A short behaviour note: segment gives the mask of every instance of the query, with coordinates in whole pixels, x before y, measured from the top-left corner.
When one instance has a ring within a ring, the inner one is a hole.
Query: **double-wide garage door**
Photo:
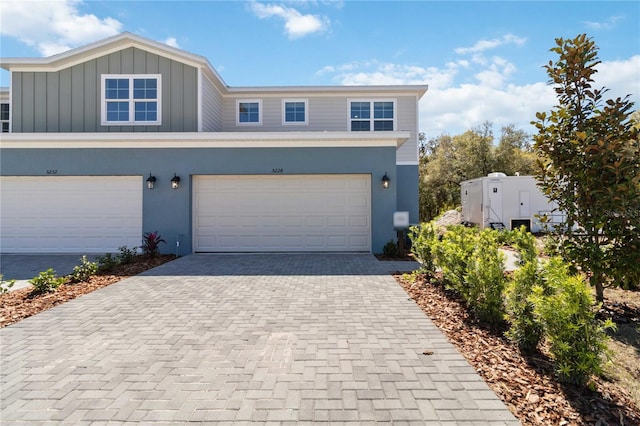
[[[135,247],[140,245],[142,232],[142,176],[42,176],[38,177],[0,177],[0,250],[5,253],[97,253],[116,252],[119,246]]]
[[[371,251],[371,190],[370,175],[289,175],[217,176],[193,176],[194,252],[211,252],[314,251]]]

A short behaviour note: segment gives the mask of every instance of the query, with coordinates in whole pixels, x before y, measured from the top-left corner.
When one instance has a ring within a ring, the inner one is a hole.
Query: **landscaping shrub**
[[[504,266],[505,256],[499,250],[496,231],[489,229],[484,229],[475,240],[475,245],[472,255],[467,264],[467,270],[464,276],[465,286],[468,292],[466,299],[468,305],[480,321],[491,324],[497,324],[502,322],[504,318],[503,292],[505,287]]]
[[[469,300],[470,296],[470,292],[465,279],[468,267],[468,263],[473,254],[478,236],[478,230],[474,228],[468,228],[460,225],[456,225],[448,228],[441,241],[435,245],[434,255],[436,264],[442,269],[443,279],[447,287],[455,289],[465,300]]]
[[[159,244],[167,242],[159,235],[157,231],[151,232],[143,234],[143,243],[140,247],[143,251],[144,254],[151,255],[155,255],[159,253]]]
[[[96,261],[98,265],[98,272],[105,273],[109,272],[119,264],[119,259],[111,253],[106,253],[105,255],[97,257]]]
[[[65,277],[57,277],[54,270],[50,268],[45,271],[39,273],[39,275],[30,280],[29,283],[33,285],[34,288],[32,292],[34,294],[39,294],[46,293],[54,291],[61,285],[65,283],[66,279]]]
[[[120,248],[119,246],[119,253],[117,258],[119,263],[125,265],[133,263],[134,260],[137,255],[137,249],[135,248],[130,249],[125,246],[121,246]]]
[[[387,257],[394,258],[398,257],[398,247],[395,241],[391,240],[384,245],[383,250],[383,255]]]
[[[505,335],[512,341],[517,344],[521,351],[526,352],[531,352],[535,350],[542,338],[543,334],[543,330],[542,325],[534,315],[534,305],[530,299],[533,289],[537,285],[542,285],[539,276],[539,272],[536,258],[532,261],[528,261],[521,266],[514,273],[514,277],[507,285],[504,296],[505,297],[506,319],[509,324],[509,329]]]
[[[73,282],[82,282],[87,280],[98,272],[98,263],[94,262],[88,260],[86,255],[83,255],[81,259],[80,265],[75,266],[71,275]]]
[[[561,380],[569,383],[586,384],[591,374],[601,374],[604,360],[608,350],[606,329],[616,327],[610,320],[604,322],[597,320],[595,314],[596,308],[590,287],[580,275],[571,275],[568,268],[560,258],[553,258],[544,266],[543,273],[544,285],[535,285],[530,299],[533,303],[535,316],[543,326],[545,335],[550,344],[550,351],[555,361],[557,374]]]
[[[412,226],[409,231],[409,236],[411,240],[411,250],[415,257],[421,263],[421,272],[425,273],[431,276],[435,273],[436,268],[435,266],[434,251],[435,247],[438,242],[437,229],[433,221],[428,223],[424,223],[420,226]]]
[[[15,280],[10,280],[8,281],[4,280],[3,276],[4,275],[0,274],[0,294],[4,294],[10,291],[11,291],[11,289],[14,285],[15,284]]]

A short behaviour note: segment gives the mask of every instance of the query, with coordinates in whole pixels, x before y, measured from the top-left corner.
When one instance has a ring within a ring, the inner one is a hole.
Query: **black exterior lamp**
[[[382,185],[384,189],[388,189],[390,185],[391,180],[388,176],[386,172],[385,173],[381,180],[382,181]]]
[[[156,180],[156,177],[150,174],[148,178],[146,180],[148,190],[149,189],[154,189],[155,184]]]
[[[174,189],[178,189],[180,185],[180,177],[178,177],[174,172],[174,176],[171,180],[171,188]]]

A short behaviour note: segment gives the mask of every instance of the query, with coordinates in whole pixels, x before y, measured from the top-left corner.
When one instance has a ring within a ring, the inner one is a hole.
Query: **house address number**
[[[283,169],[281,168],[273,168],[272,171],[272,173],[283,173]]]
[[[46,174],[51,175],[53,175],[58,174],[58,170],[56,169],[48,169],[47,171],[46,169]]]

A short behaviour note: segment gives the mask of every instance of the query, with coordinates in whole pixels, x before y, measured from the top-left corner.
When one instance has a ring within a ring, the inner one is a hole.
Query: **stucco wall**
[[[196,175],[270,174],[274,168],[282,169],[284,174],[371,174],[372,230],[372,252],[380,253],[385,243],[394,237],[393,224],[393,213],[396,209],[397,188],[408,185],[400,183],[407,179],[396,174],[394,147],[373,148],[289,148],[235,149],[230,148],[206,149],[3,149],[0,158],[0,171],[4,176],[46,175],[46,170],[56,170],[58,175],[140,175],[146,178],[150,173],[157,177],[156,188],[152,190],[143,189],[143,232],[159,231],[168,242],[162,249],[169,253],[175,252],[176,240],[180,240],[180,254],[191,253],[192,241],[192,199],[191,176]],[[181,187],[177,190],[170,189],[170,180],[174,173],[181,177]],[[380,180],[386,171],[394,183],[389,189],[383,189]]]

